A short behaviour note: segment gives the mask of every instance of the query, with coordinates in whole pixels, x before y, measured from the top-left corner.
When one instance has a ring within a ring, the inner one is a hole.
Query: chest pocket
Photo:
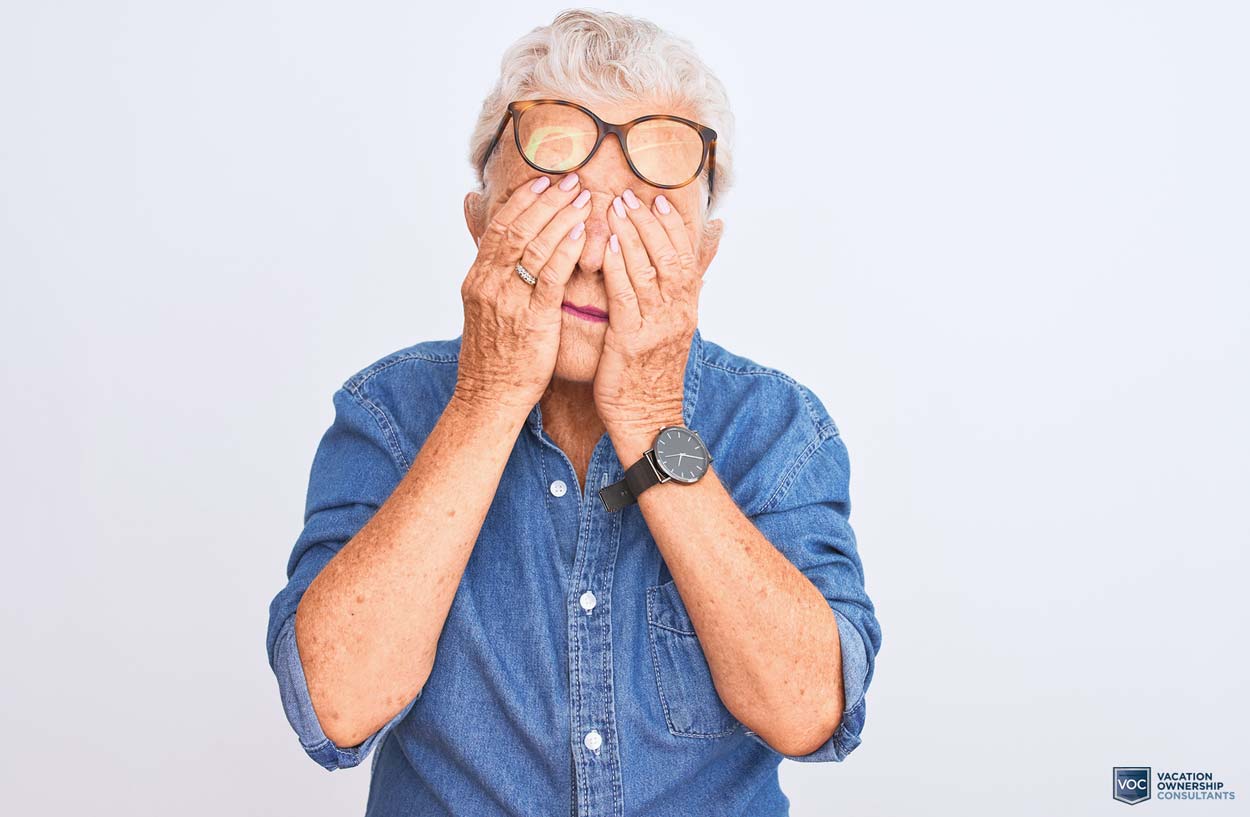
[[[716,691],[708,664],[674,580],[646,588],[648,633],[659,695],[669,730],[675,736],[706,738],[722,737],[735,731],[739,723],[724,705]]]

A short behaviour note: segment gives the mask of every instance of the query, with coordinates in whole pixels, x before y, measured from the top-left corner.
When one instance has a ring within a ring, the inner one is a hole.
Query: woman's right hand
[[[479,244],[478,253],[461,287],[465,315],[455,397],[470,405],[502,406],[527,411],[543,396],[552,376],[558,352],[563,316],[561,307],[566,284],[584,247],[584,222],[590,213],[590,191],[582,189],[575,172],[555,180],[543,175],[523,182],[489,221]],[[519,261],[538,281],[533,287],[522,280],[514,268]]]

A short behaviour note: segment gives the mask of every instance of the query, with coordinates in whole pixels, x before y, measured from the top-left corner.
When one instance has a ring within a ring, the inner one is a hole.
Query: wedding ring
[[[519,277],[529,285],[534,287],[537,283],[537,280],[519,261],[516,265],[515,269]]]

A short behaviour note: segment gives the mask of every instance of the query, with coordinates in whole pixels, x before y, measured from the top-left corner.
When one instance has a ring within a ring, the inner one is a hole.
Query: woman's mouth
[[[608,322],[608,314],[604,311],[588,305],[584,306],[577,306],[566,301],[562,303],[562,310],[575,316],[591,322]]]

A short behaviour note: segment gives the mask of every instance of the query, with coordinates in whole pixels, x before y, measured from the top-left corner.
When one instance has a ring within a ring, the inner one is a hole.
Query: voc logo
[[[1113,799],[1131,805],[1150,799],[1151,795],[1150,786],[1150,767],[1113,767]]]

